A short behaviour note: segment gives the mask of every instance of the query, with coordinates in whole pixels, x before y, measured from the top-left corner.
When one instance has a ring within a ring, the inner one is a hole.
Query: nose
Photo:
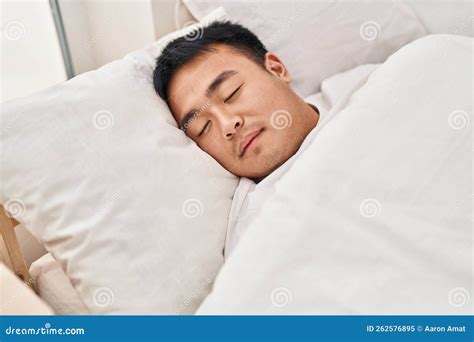
[[[231,139],[237,130],[241,125],[241,122],[238,120],[233,123],[233,127],[232,129],[228,129],[224,131],[225,138],[230,139]],[[231,127],[232,127],[232,125],[228,126]]]
[[[230,140],[236,132],[243,124],[243,120],[242,116],[236,114],[224,113],[220,113],[222,114],[217,117],[220,122],[222,130],[222,133],[225,139]]]

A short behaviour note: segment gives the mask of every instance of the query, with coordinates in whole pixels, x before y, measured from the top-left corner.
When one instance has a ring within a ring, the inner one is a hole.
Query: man
[[[291,78],[287,69],[279,57],[266,49],[259,39],[251,32],[240,25],[228,22],[216,22],[203,29],[202,36],[198,39],[179,38],[169,43],[158,58],[154,74],[154,87],[160,97],[166,101],[180,127],[199,147],[210,155],[229,171],[237,176],[250,178],[258,182],[276,169],[296,153],[305,138],[318,123],[319,115],[317,108],[306,103],[290,87]]]

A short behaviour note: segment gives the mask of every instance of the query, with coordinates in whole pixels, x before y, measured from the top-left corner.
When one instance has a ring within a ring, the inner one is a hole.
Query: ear
[[[277,77],[284,82],[288,84],[292,81],[291,77],[289,74],[288,70],[283,63],[279,57],[275,54],[271,52],[267,52],[265,55],[265,66],[267,70],[275,76]]]

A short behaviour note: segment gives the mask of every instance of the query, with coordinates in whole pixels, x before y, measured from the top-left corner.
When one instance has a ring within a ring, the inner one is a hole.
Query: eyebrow
[[[181,128],[184,132],[186,131],[188,127],[187,126],[188,124],[193,118],[196,114],[198,110],[196,109],[191,109],[191,110],[187,112],[187,113],[183,118],[180,123],[180,130]]]
[[[208,87],[206,91],[206,97],[210,97],[220,86],[224,82],[239,72],[235,70],[227,70],[220,73],[211,83]],[[185,114],[183,118],[180,123],[181,129],[185,132],[187,128],[189,121],[191,121],[198,111],[197,109],[193,108]]]
[[[219,88],[221,84],[231,77],[238,73],[236,70],[227,70],[222,72],[213,80],[213,81],[208,87],[207,91],[206,92],[206,96],[209,97]]]

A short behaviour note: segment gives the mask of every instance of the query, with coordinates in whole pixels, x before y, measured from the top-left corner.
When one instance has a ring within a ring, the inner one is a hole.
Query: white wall
[[[92,47],[91,36],[89,25],[89,20],[86,6],[84,1],[78,0],[60,0],[59,5],[68,44],[70,50],[71,62],[72,62],[75,75],[83,73],[83,72],[95,69],[97,65],[95,61]]]
[[[2,32],[0,50],[0,71],[1,75],[0,90],[0,103],[18,97],[26,96],[32,93],[66,80],[66,74],[59,44],[48,0],[37,0],[35,1],[1,1],[0,26]]]
[[[114,1],[98,0],[60,0],[60,7],[73,63],[75,74],[79,74],[96,68],[114,60],[122,57],[131,51],[141,48],[155,40],[155,30],[151,0]]]
[[[166,34],[177,29],[176,27],[193,19],[187,8],[183,5],[177,7],[178,0],[59,0],[61,11],[71,53],[74,70],[76,75],[99,67],[109,62],[120,58],[132,51],[143,47],[155,41]]]

